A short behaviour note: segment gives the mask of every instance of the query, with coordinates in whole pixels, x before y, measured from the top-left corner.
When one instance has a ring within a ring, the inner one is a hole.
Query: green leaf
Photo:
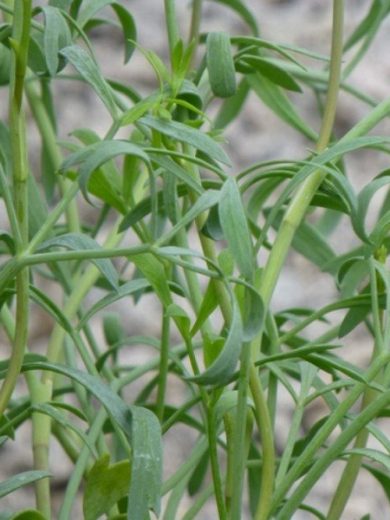
[[[306,504],[302,504],[297,508],[304,511],[308,511],[310,513],[319,520],[326,520],[326,518],[323,513],[322,513],[318,510],[312,506]]]
[[[114,97],[111,88],[102,75],[95,60],[82,48],[76,45],[72,45],[62,49],[60,52],[75,68],[86,82],[92,87],[105,105],[114,120],[117,115],[117,109]]]
[[[143,116],[146,112],[151,111],[157,107],[161,104],[162,98],[161,94],[154,94],[141,100],[129,109],[125,111],[121,118],[120,122],[120,126],[125,126],[130,125],[134,123]]]
[[[151,160],[160,166],[165,169],[168,175],[173,175],[180,181],[191,188],[191,190],[200,195],[204,192],[204,190],[200,183],[195,180],[186,169],[181,166],[170,157],[155,153],[149,153],[150,159]]]
[[[48,4],[51,6],[56,7],[57,7],[66,11],[67,11],[71,4],[73,0],[49,0]]]
[[[106,307],[127,296],[130,296],[138,292],[150,287],[150,282],[142,278],[137,278],[119,286],[115,292],[109,294],[95,303],[81,318],[78,327],[79,329],[83,328],[86,323],[90,321],[91,317]]]
[[[212,32],[208,34],[206,44],[206,55],[207,67],[211,89],[214,95],[218,97],[225,98],[233,96],[236,91],[235,69],[231,51],[230,40],[228,33],[222,32]]]
[[[49,249],[53,247],[61,247],[75,251],[90,250],[103,251],[105,250],[92,238],[86,235],[75,233],[69,233],[48,240],[42,243],[39,247],[37,251],[41,252]],[[118,289],[118,275],[112,263],[109,259],[92,259],[93,262],[114,289]]]
[[[102,165],[114,158],[120,155],[126,155],[133,156],[141,160],[148,165],[149,161],[148,157],[140,147],[128,141],[116,140],[105,141],[105,140],[90,146],[88,155],[82,163],[79,172],[79,182],[81,190],[85,197],[88,198],[87,193],[87,188],[91,174],[95,171]],[[72,155],[63,162],[63,169],[65,164],[67,165],[72,164],[71,160]]]
[[[88,188],[88,192],[97,197],[112,207],[116,209],[121,213],[125,213],[125,208],[122,191],[122,181],[117,168],[113,161],[108,161],[92,172],[87,184]],[[75,154],[88,148],[88,146],[95,144],[97,149],[101,141],[100,137],[93,131],[89,129],[77,129],[71,134],[79,139],[86,147],[76,151]],[[86,153],[81,156],[86,157]],[[69,156],[69,161],[72,156]],[[64,164],[67,164],[66,159]]]
[[[48,72],[51,77],[55,76],[59,67],[59,52],[61,49],[70,45],[72,41],[72,36],[69,28],[65,20],[60,11],[55,7],[47,6],[42,8],[45,17],[44,48],[45,56]]]
[[[135,47],[134,43],[137,39],[137,30],[135,22],[133,17],[129,11],[119,3],[115,2],[111,5],[117,16],[122,27],[122,31],[124,36],[125,50],[125,57],[124,61],[125,65],[128,62],[132,55]]]
[[[187,79],[184,79],[181,84],[178,92],[176,96],[176,99],[184,101],[188,103],[193,107],[199,111],[203,110],[203,101],[202,94],[200,90],[197,85]],[[191,115],[188,116],[191,117]]]
[[[159,515],[160,505],[160,491],[162,479],[162,453],[160,425],[155,415],[147,409],[134,406],[129,406],[106,384],[96,377],[71,367],[52,363],[37,362],[23,365],[23,371],[32,370],[47,370],[62,374],[74,380],[83,386],[100,401],[107,411],[111,418],[123,431],[132,449],[132,463],[130,488],[128,496],[129,502],[128,518],[144,518],[150,508]]]
[[[365,229],[365,220],[370,202],[376,191],[390,183],[390,173],[386,170],[384,173],[377,177],[365,186],[358,195],[357,203],[358,202],[356,214],[352,213],[352,221],[353,227],[358,236],[364,241],[368,241],[367,233]]]
[[[231,43],[239,46],[240,50],[237,56],[240,59],[245,56],[259,56],[260,54],[264,57],[265,56],[263,49],[270,50],[278,54],[298,67],[304,72],[306,69],[300,62],[293,57],[289,51],[293,51],[319,59],[327,61],[330,59],[329,58],[295,46],[283,44],[276,44],[268,40],[262,38],[250,36],[233,36],[231,39]],[[257,53],[258,49],[260,49],[260,53]]]
[[[216,117],[214,121],[214,127],[217,129],[222,129],[228,126],[228,124],[235,120],[242,109],[247,98],[250,90],[249,85],[245,77],[240,81],[235,94],[231,97],[225,100],[220,108]]]
[[[167,281],[166,272],[161,261],[151,254],[149,253],[137,255],[132,260],[139,270],[149,282],[156,294],[162,302],[164,306],[168,307],[172,303],[172,298],[169,286]]]
[[[358,455],[369,458],[373,461],[378,463],[384,466],[390,473],[390,455],[379,451],[379,450],[368,448],[354,448],[345,451],[344,454],[349,455]]]
[[[272,223],[294,189],[311,173],[319,169],[323,170],[328,174],[327,181],[332,183],[333,187],[343,198],[350,209],[350,213],[356,211],[357,204],[355,195],[352,187],[346,176],[344,175],[336,168],[328,166],[329,163],[343,156],[347,153],[361,148],[374,146],[389,141],[385,138],[367,136],[369,137],[360,137],[349,140],[341,140],[328,148],[320,154],[315,156],[309,161],[296,173],[282,193],[275,204],[273,205],[266,222],[262,230],[263,237],[265,237],[267,230]]]
[[[0,242],[3,242],[7,249],[9,253],[14,254],[15,254],[15,245],[13,237],[6,231],[0,229]]]
[[[262,57],[253,55],[244,55],[239,59],[265,77],[273,83],[291,91],[302,92],[301,88],[294,78],[290,74],[274,63],[272,61]]]
[[[241,0],[213,0],[216,2],[224,5],[236,12],[249,27],[252,31],[254,35],[258,35],[259,31],[256,19],[252,13]]]
[[[131,467],[129,460],[123,460],[110,465],[110,456],[107,453],[98,459],[87,475],[84,492],[83,503],[83,511],[85,520],[96,520],[104,514],[108,514],[111,509],[120,499],[126,495],[130,485]]]
[[[145,116],[138,121],[146,126],[155,130],[177,141],[186,143],[190,145],[209,156],[210,158],[228,165],[230,165],[230,161],[228,157],[221,147],[210,137],[206,134],[185,124],[175,121],[167,121],[163,119],[159,119],[152,116]]]
[[[130,491],[128,497],[128,520],[135,518],[144,518],[148,509],[152,509],[158,516],[160,509],[161,483],[162,481],[162,457],[161,434],[160,425],[155,415],[151,412],[143,408],[133,406],[131,407],[134,425],[132,429],[132,443],[133,449]]]
[[[27,509],[9,517],[9,520],[46,520],[46,518],[43,514],[36,510],[28,509]]]
[[[315,353],[319,353],[337,348],[337,345],[327,344],[316,344],[312,345],[308,345],[296,348],[287,352],[276,354],[261,358],[260,360],[256,362],[256,366],[261,366],[278,361],[284,361],[288,359],[295,359],[307,361],[309,360],[309,354]]]
[[[367,38],[372,31],[376,32],[378,28],[378,25],[383,18],[386,10],[386,4],[381,0],[373,0],[370,8],[367,14],[349,37],[346,42],[344,46],[344,51],[348,50],[363,38]]]
[[[299,131],[304,135],[311,140],[316,141],[318,137],[315,131],[300,117],[295,108],[285,94],[269,80],[257,73],[256,74],[247,74],[247,80],[253,90],[272,111],[281,119],[291,126]]]
[[[20,473],[0,483],[0,498],[5,496],[22,487],[42,479],[50,477],[52,475],[46,471],[25,471],[27,472]]]
[[[111,347],[117,344],[122,341],[125,337],[125,332],[123,328],[122,323],[120,316],[117,313],[111,312],[104,315],[103,320],[103,328],[104,338],[107,345]]]
[[[215,288],[215,283],[212,279],[208,285],[206,292],[204,296],[200,307],[197,312],[197,317],[195,322],[191,330],[191,335],[194,336],[201,328],[204,323],[215,309],[218,305],[218,301],[217,294]]]
[[[184,338],[188,338],[190,335],[190,318],[186,312],[183,308],[176,304],[172,303],[167,308],[165,312],[167,317],[172,317],[177,327]]]
[[[264,305],[261,297],[254,287],[246,283],[244,286],[239,286],[238,289],[242,289],[243,295],[240,303],[243,325],[243,341],[247,342],[253,340],[261,330],[264,322]]]
[[[94,446],[90,442],[87,435],[79,428],[72,423],[65,415],[59,412],[53,404],[42,403],[44,404],[37,404],[32,407],[34,411],[47,415],[62,426],[71,430],[79,436],[88,448],[90,450],[91,454],[96,456],[96,451]]]
[[[243,337],[243,333],[241,317],[237,302],[233,298],[232,307],[232,321],[230,327],[229,332],[222,350],[215,361],[201,374],[187,379],[201,385],[222,386],[229,382],[234,372],[240,356]]]
[[[338,336],[339,338],[343,338],[358,326],[367,316],[371,310],[371,304],[367,304],[352,308],[348,311],[339,327]]]
[[[355,380],[361,383],[367,384],[367,381],[364,377],[362,371],[357,368],[352,364],[346,361],[339,357],[333,356],[329,354],[328,355],[314,354],[310,354],[308,357],[308,361],[313,364],[317,366],[323,370],[331,374],[337,371],[342,373]]]
[[[192,222],[200,215],[212,207],[218,204],[221,194],[219,191],[213,190],[207,190],[201,195],[187,212],[173,228],[156,241],[156,245],[161,245],[165,243],[169,243],[172,239],[176,235],[178,231]]]
[[[390,501],[390,477],[388,471],[385,471],[381,468],[376,467],[363,463],[362,466],[371,473],[371,474],[380,484],[381,485],[384,492],[387,497],[388,501]]]
[[[78,24],[82,29],[94,16],[94,15],[104,7],[113,3],[113,0],[83,0],[80,11],[79,11],[77,19]]]
[[[231,253],[241,273],[246,279],[251,280],[254,273],[254,252],[249,229],[239,189],[234,179],[230,178],[223,185],[220,196],[219,209],[220,222]]]
[[[205,479],[208,470],[209,462],[209,454],[207,450],[202,456],[195,467],[188,482],[188,487],[187,485],[188,492],[191,497],[197,494],[201,487]]]

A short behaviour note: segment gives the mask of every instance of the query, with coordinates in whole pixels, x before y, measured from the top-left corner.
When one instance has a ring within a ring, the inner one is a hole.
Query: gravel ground
[[[265,158],[304,157],[308,143],[282,123],[255,98],[251,97],[238,122],[229,128],[227,134],[227,148],[233,160],[235,170]],[[327,54],[331,23],[330,2],[319,0],[247,0],[246,4],[254,9],[260,23],[263,37],[274,41],[294,44]],[[287,266],[279,282],[273,301],[275,308],[306,305],[321,306],[331,301],[336,295],[332,282],[328,275],[318,272],[297,254],[291,254]],[[61,130],[64,136],[73,129],[87,125],[103,134],[109,122],[94,96],[78,85],[62,84],[59,88]],[[111,78],[124,79],[144,92],[150,92],[155,86],[153,76],[140,53],[135,53],[129,65],[123,68],[121,64],[122,58],[117,49],[120,42],[111,31],[98,31],[96,41],[103,70]],[[381,100],[389,94],[390,62],[387,52],[390,41],[389,23],[386,21],[361,67],[357,68],[351,79],[374,98]],[[129,0],[121,3],[130,6],[138,24],[140,44],[159,53],[163,59],[167,59],[162,0]],[[367,475],[361,474],[353,498],[342,520],[358,520],[369,511],[372,519],[390,519],[390,510],[381,491]],[[0,479],[31,467],[31,455],[29,450],[28,427],[18,431],[16,441],[1,452]],[[243,33],[245,29],[237,17],[215,2],[205,0],[204,15],[204,30],[229,30],[235,33]],[[385,158],[365,152],[354,155],[349,161],[353,184],[358,186],[387,166]],[[168,475],[184,460],[193,442],[187,431],[175,430],[166,446]],[[335,130],[340,135],[354,124],[368,109],[362,104],[342,94]],[[128,309],[120,308],[130,330],[143,330],[154,326],[153,302],[149,301],[129,316]],[[325,508],[331,497],[338,467],[333,467],[311,494],[312,503]],[[349,0],[346,4],[346,33],[350,32],[367,11],[370,0]],[[363,363],[367,360],[366,349],[368,338],[359,330],[349,341],[345,356]],[[70,467],[58,446],[54,445],[53,468],[55,475],[55,488],[60,491],[67,479]],[[35,309],[31,330],[31,342],[34,349],[45,346],[50,323],[45,324],[41,315]],[[32,505],[32,493],[25,490],[0,501],[0,511]],[[292,404],[281,395],[277,430],[280,434],[277,442],[281,445],[292,411]],[[331,241],[338,252],[353,245],[353,237],[347,223],[342,223],[343,234]],[[316,128],[319,123],[314,114],[314,102],[310,97],[301,96],[298,101],[302,114],[310,119]],[[177,0],[182,27],[186,31],[189,0]],[[211,520],[217,516],[212,508],[207,508],[197,516],[199,520]],[[314,406],[307,418],[308,425],[322,414],[322,410]],[[297,513],[293,520],[306,520],[311,516]],[[73,519],[82,519],[81,513],[75,510]],[[381,126],[386,133],[390,128],[388,122]],[[383,426],[390,432],[389,423]],[[2,347],[2,356],[7,351]]]

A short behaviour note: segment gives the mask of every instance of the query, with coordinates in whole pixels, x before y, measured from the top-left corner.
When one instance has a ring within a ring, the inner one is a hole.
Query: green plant
[[[1,232],[0,318],[13,352],[0,363],[0,442],[10,444],[18,427],[31,420],[34,469],[0,482],[0,498],[31,482],[35,485],[36,509],[10,514],[6,518],[51,518],[52,510],[50,487],[50,438],[55,436],[74,465],[58,515],[59,520],[70,520],[80,485],[84,482],[83,509],[86,520],[101,518],[143,520],[154,513],[168,520],[197,518],[206,502],[214,500],[219,519],[239,520],[248,502],[252,518],[288,520],[301,508],[317,518],[340,519],[359,473],[368,470],[389,497],[390,475],[390,442],[375,420],[388,414],[390,365],[389,274],[387,262],[390,198],[387,194],[371,229],[364,223],[372,197],[389,183],[388,170],[370,178],[358,194],[351,185],[344,157],[363,148],[389,153],[389,137],[367,134],[390,113],[390,99],[377,104],[348,81],[390,9],[389,2],[373,0],[368,14],[347,38],[343,38],[343,0],[334,0],[331,58],[261,38],[255,17],[241,0],[217,0],[242,18],[248,29],[245,36],[231,36],[224,32],[201,33],[202,0],[192,0],[189,36],[180,33],[174,0],[164,0],[170,60],[166,65],[157,54],[136,44],[136,25],[130,9],[112,0],[53,0],[36,5],[30,0],[0,1],[4,22],[0,27],[1,85],[9,94],[9,121],[0,123],[0,192],[8,217],[8,229]],[[285,123],[306,137],[314,151],[302,151],[303,160],[267,160],[234,174],[222,143],[224,129],[237,118],[251,90]],[[272,310],[271,299],[291,247],[333,278],[339,297],[323,308]],[[156,74],[156,91],[142,97],[133,87],[104,78],[96,59],[90,32],[104,24],[119,26],[123,33],[126,63],[134,52],[141,52]],[[99,97],[111,119],[103,137],[91,129],[75,129],[67,140],[57,138],[56,82],[82,81]],[[160,334],[127,335],[120,317],[108,307],[122,299],[133,306],[150,294],[160,306]],[[163,474],[162,443],[180,423],[194,432],[196,440],[187,458],[168,479]],[[368,105],[367,115],[339,139],[332,133],[340,88]],[[307,503],[308,493],[337,459],[346,463],[327,513]],[[346,361],[338,350],[343,339],[359,325],[371,336],[372,354],[367,369]],[[45,354],[29,350],[29,304],[39,305],[54,321]],[[295,406],[287,441],[279,452],[275,448],[278,394],[284,387]],[[302,117],[284,90],[314,94],[322,121],[318,135]],[[41,138],[40,177],[34,178],[28,156],[26,103]],[[328,235],[337,232],[341,216],[348,221],[360,244],[341,255],[329,246]],[[327,414],[304,434],[301,429],[306,410],[316,400],[323,401]],[[61,290],[61,301],[50,298],[39,284],[42,277]],[[139,345],[154,354],[141,364],[129,347]],[[309,340],[306,327],[321,321],[327,330]],[[21,374],[27,382],[27,392],[20,398],[13,392]],[[94,208],[93,226],[80,209],[82,199]],[[186,513],[179,513],[180,502],[187,492],[194,498]],[[176,384],[182,399],[171,401],[169,387]],[[327,315],[344,309],[342,319],[327,321]],[[96,335],[96,319],[103,324],[104,338]],[[367,448],[370,437],[378,442],[379,449]],[[353,50],[352,58],[343,63],[343,52]],[[123,362],[122,352],[131,357],[131,367]]]

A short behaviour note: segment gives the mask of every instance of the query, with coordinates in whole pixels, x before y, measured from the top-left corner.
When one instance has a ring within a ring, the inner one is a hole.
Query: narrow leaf
[[[235,69],[231,51],[230,38],[228,34],[224,32],[212,32],[208,34],[206,45],[206,54],[207,66],[211,88],[214,95],[218,97],[225,98],[233,96],[236,91]]]
[[[219,205],[219,213],[221,226],[230,251],[242,275],[249,280],[253,277],[254,269],[253,246],[247,221],[239,189],[234,179],[229,178],[222,187]]]
[[[172,298],[169,286],[167,281],[166,272],[161,261],[151,254],[148,253],[138,255],[133,258],[133,262],[149,282],[156,294],[164,305],[167,307],[172,303]]]
[[[52,78],[55,76],[59,67],[59,52],[62,48],[70,45],[72,40],[71,32],[66,22],[58,8],[47,6],[42,8],[45,18],[44,45],[46,63],[49,74]]]
[[[265,77],[273,83],[291,91],[302,92],[301,88],[294,78],[290,74],[268,59],[259,56],[251,55],[244,55],[239,59],[246,64],[250,65],[253,69],[258,71],[261,75]]]
[[[116,118],[117,112],[115,100],[111,88],[102,75],[94,59],[82,48],[76,45],[72,45],[62,49],[60,52],[75,68],[86,82],[92,87],[103,102],[114,119]]]
[[[54,247],[62,247],[67,249],[76,251],[85,250],[92,250],[103,251],[103,248],[92,238],[86,235],[74,233],[69,233],[48,240],[42,243],[38,249],[41,252]],[[93,262],[114,289],[117,289],[118,285],[118,275],[112,263],[109,259],[94,259]]]
[[[221,195],[219,191],[213,190],[208,190],[201,195],[194,204],[181,219],[171,230],[160,238],[155,244],[161,245],[164,243],[168,243],[177,233],[181,229],[189,224],[197,218],[200,215],[218,203]]]
[[[252,12],[248,9],[243,1],[239,0],[213,0],[216,2],[224,5],[235,11],[238,16],[247,24],[252,31],[254,35],[258,35],[259,31],[256,19]]]
[[[150,283],[143,278],[137,278],[119,286],[115,292],[109,294],[97,302],[84,314],[80,320],[78,327],[80,329],[90,320],[92,316],[106,307],[127,296],[133,295],[133,294],[143,290],[150,287]]]
[[[162,453],[160,425],[155,415],[147,409],[134,406],[129,406],[106,384],[96,377],[71,367],[52,363],[37,362],[23,365],[23,371],[30,370],[47,370],[62,374],[74,380],[83,386],[101,402],[110,416],[124,432],[129,443],[132,448],[132,464],[130,490],[128,496],[129,502],[128,519],[138,518],[143,519],[151,508],[158,515],[160,508],[160,491],[162,479]]]
[[[233,299],[233,314],[229,332],[222,350],[215,361],[200,375],[188,379],[200,385],[207,385],[220,386],[226,384],[231,378],[234,373],[241,351],[241,346],[243,337],[243,333],[241,317],[237,302]]]
[[[352,448],[354,449],[347,450],[343,453],[350,455],[358,455],[369,458],[375,462],[379,463],[384,466],[390,473],[390,455],[379,451],[379,450],[368,448]]]
[[[94,15],[104,7],[113,3],[113,0],[84,0],[83,2],[77,18],[78,25],[82,28],[92,19]]]
[[[81,165],[79,172],[79,182],[81,190],[87,199],[87,190],[88,184],[91,174],[95,171],[102,165],[114,158],[121,155],[126,155],[133,156],[138,158],[147,164],[149,164],[148,156],[145,153],[140,147],[128,141],[116,140],[105,141],[107,140],[91,145],[89,154]]]
[[[27,471],[16,475],[0,483],[0,498],[5,496],[22,487],[42,479],[50,477],[52,475],[46,471]]]
[[[112,4],[112,8],[115,12],[118,18],[121,25],[124,38],[125,48],[125,56],[124,63],[128,62],[132,55],[135,47],[134,43],[137,39],[137,30],[135,22],[133,17],[129,11],[123,6],[116,2]]]
[[[300,117],[295,108],[290,101],[282,91],[266,78],[262,77],[258,74],[250,74],[246,76],[251,87],[254,91],[262,100],[278,117],[310,139],[316,142],[317,138],[317,135],[315,131],[311,129],[307,123]]]
[[[138,121],[146,126],[151,128],[180,142],[186,143],[190,145],[209,156],[210,158],[228,165],[230,165],[230,161],[228,157],[221,147],[210,137],[207,134],[182,123],[175,121],[167,121],[163,119],[159,119],[152,116],[145,116]]]

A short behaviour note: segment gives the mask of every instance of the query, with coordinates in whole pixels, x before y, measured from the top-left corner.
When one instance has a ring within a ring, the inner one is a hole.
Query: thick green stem
[[[190,29],[188,43],[193,45],[192,55],[191,58],[191,62],[195,61],[196,56],[196,52],[198,47],[200,32],[200,28],[202,16],[202,10],[203,0],[193,0],[192,9],[192,13]]]
[[[42,414],[33,414],[34,457],[39,469],[47,469],[49,466],[49,446],[51,426],[51,422],[50,417]],[[100,274],[95,266],[90,266],[81,277],[64,308],[64,313],[70,321],[76,314],[81,302]],[[51,400],[53,387],[54,374],[45,370],[40,381],[36,381],[35,387],[32,387],[32,393],[34,404],[43,403]],[[49,362],[57,362],[62,348],[65,335],[64,329],[58,324],[54,328],[48,346],[47,358]],[[50,498],[48,486],[45,486],[46,479],[38,481],[41,499],[40,497],[41,508],[44,507],[44,503],[50,503]],[[116,226],[106,243],[106,247],[114,247],[119,241],[121,237],[117,233]],[[48,516],[49,512],[44,512]]]
[[[250,368],[250,385],[252,396],[255,406],[255,417],[257,426],[261,437],[263,458],[262,472],[262,476],[261,480],[262,484],[260,497],[255,516],[255,520],[266,520],[268,517],[274,485],[275,473],[275,463],[276,463],[272,424],[265,395],[259,377],[257,367],[252,365]]]
[[[305,216],[308,207],[314,195],[324,178],[326,174],[319,170],[305,180],[298,190],[285,214],[264,270],[259,289],[267,310],[275,287],[289,250],[296,231]],[[343,0],[333,0],[333,25],[331,59],[328,92],[322,125],[318,142],[316,148],[318,152],[322,151],[326,148],[331,134],[336,111],[337,97],[340,81],[342,49],[343,21]],[[263,451],[262,486],[259,502],[255,516],[256,520],[264,520],[268,518],[272,495],[275,470],[275,457],[272,432],[268,410],[264,409],[266,416],[259,425],[262,437]],[[252,394],[262,395],[256,367],[253,365],[251,372],[251,382]],[[261,344],[262,333],[252,343],[252,358],[254,362],[258,356],[258,349]],[[261,406],[261,399],[258,405]]]
[[[164,0],[165,16],[168,38],[170,54],[172,56],[175,47],[180,38],[179,31],[179,25],[176,14],[176,0]]]
[[[14,239],[16,243],[16,251],[17,257],[22,255],[28,240],[28,200],[27,187],[28,169],[26,137],[24,115],[22,106],[24,81],[26,72],[31,14],[31,1],[27,0],[19,3],[14,13],[14,21],[12,37],[13,54],[12,59],[9,114],[10,118],[10,127],[14,196],[14,203],[18,232]],[[16,321],[18,325],[16,331],[13,349],[7,373],[0,391],[0,416],[4,413],[15,386],[20,370],[27,343],[29,312],[29,298],[28,291],[29,277],[28,270],[24,269],[17,274],[16,281]]]

